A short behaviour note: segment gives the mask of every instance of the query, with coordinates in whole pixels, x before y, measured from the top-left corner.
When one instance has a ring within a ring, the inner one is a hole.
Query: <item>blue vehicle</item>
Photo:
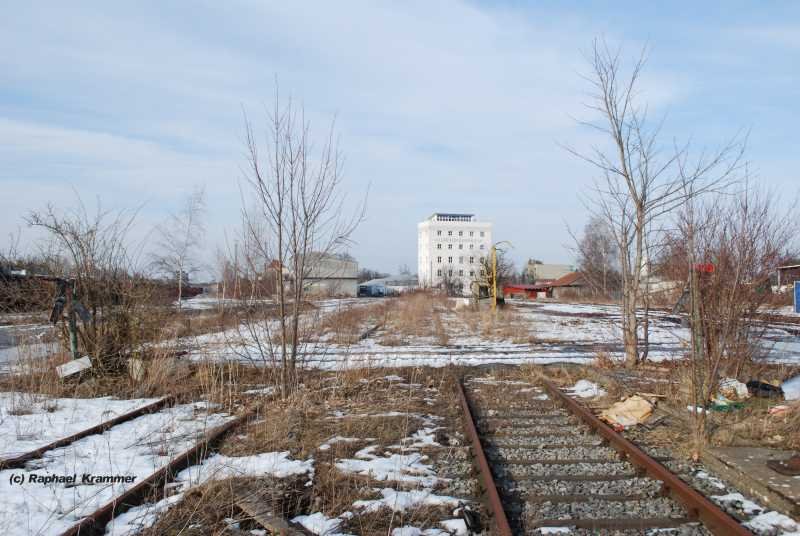
[[[357,295],[359,297],[383,297],[386,295],[386,291],[385,286],[381,285],[377,285],[363,284],[364,285],[359,285]]]

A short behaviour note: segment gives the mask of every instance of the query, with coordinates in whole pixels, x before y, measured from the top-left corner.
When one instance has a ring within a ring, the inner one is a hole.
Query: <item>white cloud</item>
[[[308,118],[321,130],[335,113],[346,160],[347,186],[357,199],[372,182],[368,222],[356,235],[359,245],[353,252],[363,264],[390,270],[402,263],[415,264],[415,222],[435,210],[469,210],[496,222],[496,237],[512,239],[519,260],[532,255],[555,261],[569,260],[562,244],[568,241],[563,220],[581,222],[583,215],[575,194],[588,184],[591,170],[565,153],[556,141],[583,147],[597,140],[596,135],[576,126],[574,117],[586,118],[583,50],[590,46],[592,36],[605,32],[612,41],[620,37],[597,25],[590,13],[563,14],[541,9],[482,7],[453,0],[442,2],[380,3],[365,1],[304,3],[247,1],[203,4],[119,3],[17,5],[0,24],[0,47],[15,53],[0,56],[8,91],[0,94],[0,183],[17,201],[2,200],[1,226],[15,225],[33,200],[43,203],[73,186],[85,197],[137,204],[150,199],[146,216],[154,220],[194,183],[207,184],[213,240],[221,240],[223,227],[235,224],[238,216],[243,106],[258,129],[263,103],[271,100],[276,75],[282,89],[304,103]],[[657,43],[642,90],[655,114],[692,92],[689,75],[659,70]],[[638,48],[638,41],[627,39],[625,47]]]

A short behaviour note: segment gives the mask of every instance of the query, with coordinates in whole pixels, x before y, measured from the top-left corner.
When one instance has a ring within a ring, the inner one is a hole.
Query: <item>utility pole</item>
[[[492,261],[491,289],[492,293],[492,313],[494,313],[496,309],[497,295],[497,276],[496,271],[497,267],[496,258],[496,245],[493,245],[491,249]]]
[[[507,244],[513,249],[513,245],[507,241],[501,241],[491,245],[491,257],[492,261],[491,270],[491,286],[492,308],[491,306],[492,313],[495,313],[497,300],[497,246],[501,244]]]

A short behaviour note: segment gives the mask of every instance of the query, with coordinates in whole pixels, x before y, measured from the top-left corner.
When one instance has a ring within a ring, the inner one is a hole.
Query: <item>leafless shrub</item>
[[[747,366],[770,350],[762,339],[767,326],[758,320],[757,313],[770,296],[770,281],[778,265],[790,254],[798,227],[792,210],[780,211],[776,197],[751,186],[727,196],[688,203],[680,213],[677,230],[669,235],[671,270],[677,275],[688,275],[689,298],[687,303],[692,335],[690,355],[692,396],[695,407],[704,407],[715,392],[722,373],[738,378]],[[708,433],[706,412],[695,414],[695,440],[701,446]]]
[[[310,135],[310,125],[305,119],[302,108],[298,111],[290,100],[284,105],[276,94],[274,105],[267,117],[267,139],[262,145],[250,124],[246,119],[246,131],[248,162],[247,181],[255,203],[244,208],[244,232],[247,238],[249,258],[243,264],[252,267],[255,273],[265,273],[268,266],[274,270],[277,318],[251,322],[247,330],[259,338],[246,350],[251,357],[279,370],[282,395],[286,396],[297,386],[299,369],[310,352],[308,347],[309,335],[319,315],[302,315],[310,275],[324,257],[341,253],[344,247],[350,243],[350,236],[363,218],[363,205],[349,218],[344,216],[341,167],[342,157],[334,137],[333,125],[317,151],[313,147]],[[277,333],[277,341],[273,341],[271,333]]]
[[[137,274],[135,256],[130,254],[127,241],[129,232],[135,221],[136,212],[103,210],[99,203],[95,213],[91,214],[79,198],[78,207],[71,210],[61,211],[49,204],[44,210],[31,212],[26,219],[29,225],[46,231],[58,252],[67,259],[63,274],[57,274],[74,280],[78,298],[89,312],[89,318],[79,329],[79,342],[83,353],[93,357],[100,371],[118,369],[122,358],[128,356],[141,342],[139,319],[146,315],[145,307],[150,291],[146,278]]]

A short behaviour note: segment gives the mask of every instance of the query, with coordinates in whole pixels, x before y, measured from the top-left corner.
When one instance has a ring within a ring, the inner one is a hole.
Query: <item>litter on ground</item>
[[[638,395],[633,395],[620,402],[615,403],[600,414],[600,418],[606,422],[613,425],[618,425],[622,427],[627,427],[634,426],[643,422],[652,414],[653,408],[653,404],[644,398]]]

